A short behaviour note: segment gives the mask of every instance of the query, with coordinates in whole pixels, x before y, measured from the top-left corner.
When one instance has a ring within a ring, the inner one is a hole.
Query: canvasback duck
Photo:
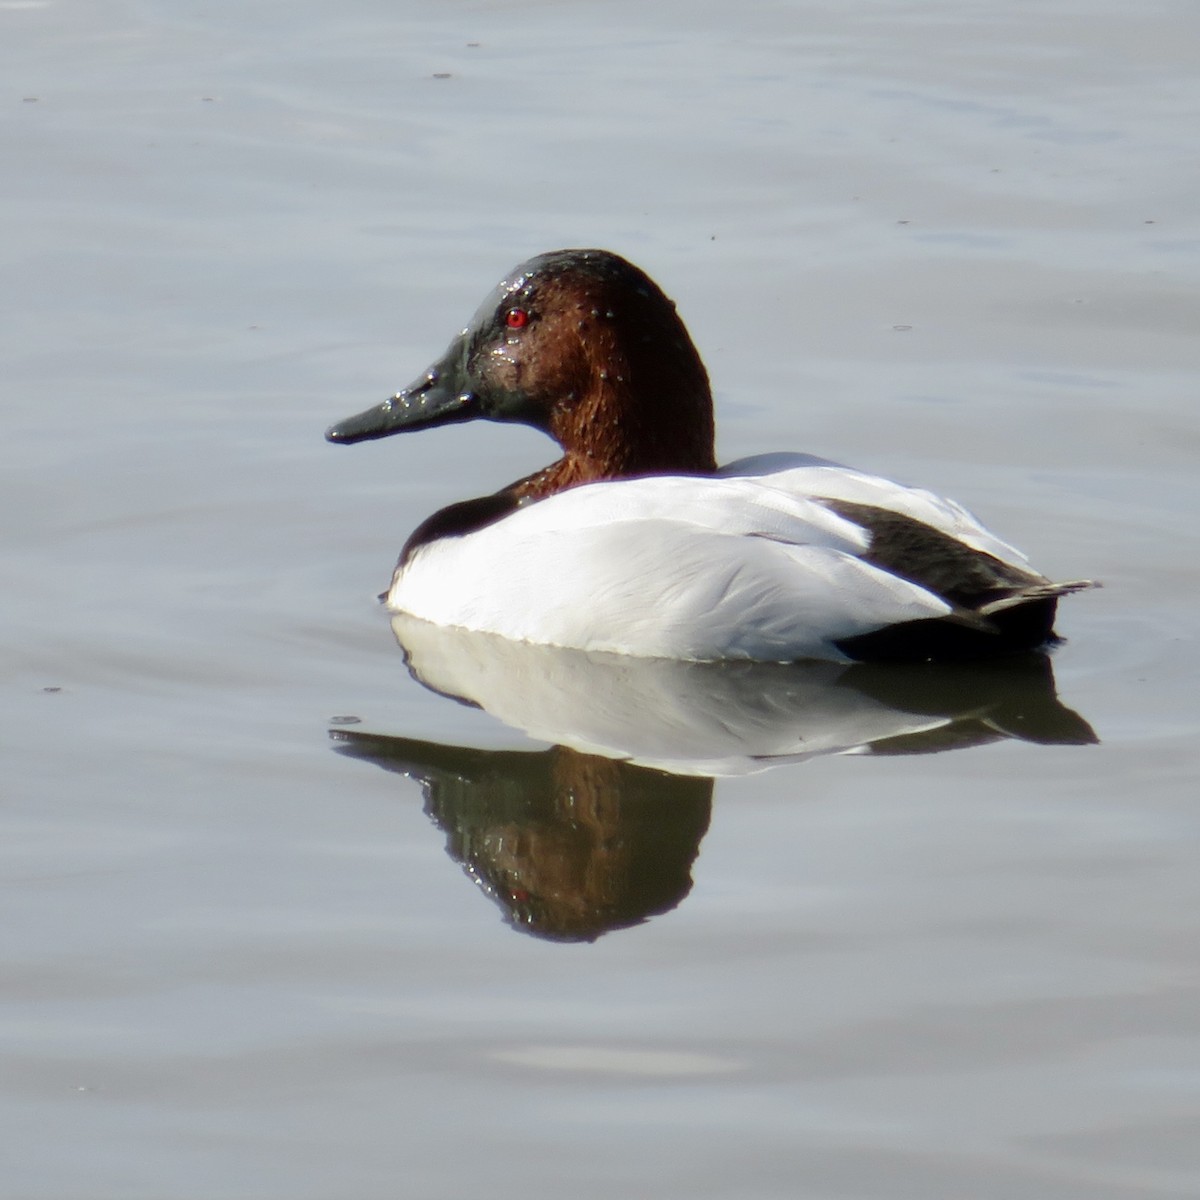
[[[345,444],[479,418],[528,424],[549,434],[564,450],[558,461],[487,496],[451,504],[424,521],[407,540],[385,598],[388,608],[434,623],[535,643],[641,657],[687,660],[937,660],[982,657],[1036,648],[1051,641],[1058,597],[1091,585],[1090,581],[1053,583],[952,501],[804,454],[771,453],[716,467],[712,399],[706,370],[674,305],[642,270],[607,250],[559,250],[524,261],[499,283],[442,357],[407,389],[326,431],[328,440]]]

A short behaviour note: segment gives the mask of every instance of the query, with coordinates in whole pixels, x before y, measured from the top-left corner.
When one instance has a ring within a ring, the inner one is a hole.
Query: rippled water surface
[[[1120,1200],[1200,1194],[1197,766],[1197,212],[1195,5],[1178,2],[912,3],[490,3],[0,0],[5,305],[0,567],[6,784],[0,815],[3,1193],[17,1200],[601,1196]],[[438,353],[501,273],[535,251],[590,243],[624,252],[675,296],[714,378],[722,457],[794,447],[930,486],[964,501],[1056,578],[1100,577],[1106,588],[1064,601],[1054,661],[957,672],[661,668],[505,651],[390,625],[373,599],[410,528],[441,504],[496,488],[550,460],[550,443],[519,427],[463,426],[346,449],[323,443],[323,428],[405,384]]]

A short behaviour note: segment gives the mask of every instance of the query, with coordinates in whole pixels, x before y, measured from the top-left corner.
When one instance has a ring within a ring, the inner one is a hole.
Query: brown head
[[[418,381],[386,402],[330,429],[326,436],[334,442],[351,442],[475,418],[526,423],[547,432],[565,450],[562,460],[511,487],[521,497],[537,498],[579,483],[659,473],[709,473],[715,469],[711,392],[704,366],[672,302],[640,269],[607,250],[564,250],[540,255],[520,265],[497,286],[446,352]]]

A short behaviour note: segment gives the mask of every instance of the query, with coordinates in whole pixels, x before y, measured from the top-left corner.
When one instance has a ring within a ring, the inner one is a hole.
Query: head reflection
[[[426,813],[446,834],[446,851],[501,908],[510,924],[523,932],[558,941],[591,941],[606,932],[630,926],[675,907],[691,889],[690,869],[710,820],[712,779],[678,776],[557,746],[545,751],[483,751],[336,730],[340,750],[406,776],[422,786]]]

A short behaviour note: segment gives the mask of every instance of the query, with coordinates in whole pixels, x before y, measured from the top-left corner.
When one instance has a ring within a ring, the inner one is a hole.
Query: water
[[[736,1197],[1193,1197],[1200,1190],[1196,748],[1197,283],[1195,9],[1186,3],[910,4],[529,4],[46,2],[0,3],[5,269],[2,601],[5,631],[2,981],[4,1194],[15,1198],[639,1195]],[[550,460],[550,445],[528,429],[465,426],[348,449],[326,446],[321,430],[410,380],[446,343],[499,275],[532,252],[587,243],[615,248],[649,270],[679,302],[717,388],[721,458],[791,446],[922,483],[960,498],[1055,577],[1097,576],[1106,588],[1064,601],[1052,707],[1045,679],[786,681],[590,678],[584,698],[618,696],[610,707],[563,709],[575,668],[543,672],[566,690],[503,720],[428,692],[410,677],[375,595],[406,532],[440,504],[504,484]],[[707,747],[619,744],[629,686]],[[712,739],[731,712],[751,723],[757,759]]]

